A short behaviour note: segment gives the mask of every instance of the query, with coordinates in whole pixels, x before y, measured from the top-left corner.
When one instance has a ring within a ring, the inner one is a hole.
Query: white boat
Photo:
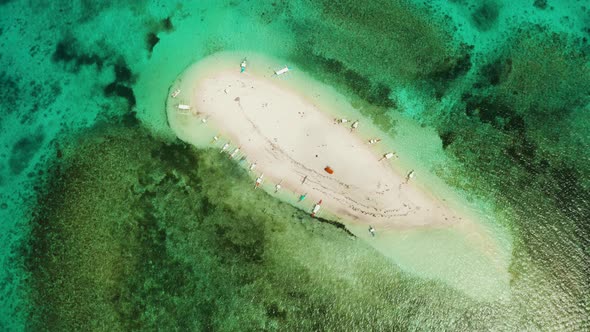
[[[381,140],[382,139],[378,139],[374,138],[375,139],[371,139],[367,142],[370,142],[368,143],[372,145],[373,144],[379,143]]]
[[[390,159],[394,157],[395,156],[395,152],[389,152],[385,154],[384,154],[382,158],[378,161],[380,161],[384,159]]]
[[[290,69],[286,64],[285,67],[277,71],[275,71],[275,75],[278,76],[279,76],[288,72],[289,70],[290,72]]]
[[[416,171],[412,170],[407,174],[406,179],[406,183],[415,176],[415,172]]]
[[[319,202],[315,204],[312,210],[311,217],[315,217],[316,215],[319,211],[321,207],[322,201],[321,199]]]
[[[249,168],[250,172],[251,170],[252,172],[257,165],[256,163],[252,163]]]
[[[190,105],[182,104],[178,104],[177,107],[179,110],[183,110],[187,111],[191,109],[191,106]]]
[[[233,159],[236,154],[240,151],[240,147],[239,147],[235,149],[234,150],[229,156],[230,159]]]
[[[262,184],[264,175],[263,172],[256,180],[255,185],[255,189],[256,189]]]
[[[281,186],[282,180],[277,184],[275,186],[275,193],[279,193],[278,192],[281,188]]]
[[[172,98],[176,98],[180,93],[181,91],[180,89],[176,89],[176,90],[172,92],[171,96]]]

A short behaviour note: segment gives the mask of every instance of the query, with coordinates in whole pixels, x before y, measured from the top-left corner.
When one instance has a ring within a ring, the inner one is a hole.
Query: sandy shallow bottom
[[[238,55],[219,54],[210,57],[188,68],[171,87],[171,91],[180,90],[177,96],[168,98],[167,107],[169,125],[180,139],[200,147],[212,147],[240,163],[252,173],[254,191],[256,178],[262,178],[261,188],[283,200],[309,212],[321,200],[320,215],[342,221],[355,233],[408,271],[428,277],[442,280],[457,288],[479,297],[505,296],[509,277],[507,271],[509,256],[487,228],[478,219],[477,215],[459,206],[451,197],[433,193],[426,184],[407,178],[411,168],[394,158],[383,159],[385,153],[394,151],[382,145],[370,145],[367,139],[386,137],[347,103],[344,97],[329,92],[316,82],[295,71],[278,77],[273,74],[272,60],[249,55],[247,72],[240,73]],[[370,225],[377,230],[377,237],[371,237],[367,230]],[[347,123],[337,122],[343,117],[349,119]],[[182,110],[180,105],[190,106],[190,110]],[[326,172],[325,167],[331,167],[333,174]],[[305,195],[305,201],[299,202],[300,195]],[[274,70],[282,68],[276,62]],[[351,127],[358,120],[358,128]]]

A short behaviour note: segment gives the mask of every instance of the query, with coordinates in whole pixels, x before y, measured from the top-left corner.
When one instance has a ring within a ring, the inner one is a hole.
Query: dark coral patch
[[[543,10],[547,8],[547,0],[534,0],[533,6],[538,9],[539,9]]]
[[[0,99],[3,106],[4,107],[0,107],[1,113],[2,115],[7,114],[14,112],[17,106],[18,100],[20,94],[20,90],[18,82],[20,80],[16,77],[12,77],[5,72],[0,72]]]
[[[462,48],[463,51],[461,55],[456,57],[449,57],[445,58],[441,65],[429,75],[433,80],[438,81],[450,81],[454,80],[468,72],[472,68],[471,55],[470,51],[474,48],[470,45],[463,45]]]
[[[120,83],[127,82],[132,82],[132,73],[129,67],[128,66],[124,61],[121,61],[115,65],[114,68],[116,78],[116,82]]]
[[[146,37],[146,42],[148,50],[151,53],[156,45],[160,40],[158,36],[153,32],[149,32]]]
[[[493,2],[489,1],[485,1],[473,12],[471,18],[473,23],[475,27],[481,31],[485,31],[489,30],[494,27],[497,21],[499,14],[500,10],[499,5]]]
[[[505,59],[499,58],[492,62],[483,66],[481,70],[481,75],[484,80],[491,85],[498,85],[506,81],[512,70],[512,60],[509,58]]]
[[[71,37],[66,37],[58,43],[52,56],[52,60],[56,63],[61,63],[65,64],[67,69],[73,72],[78,72],[82,66],[96,65],[99,70],[102,69],[105,60],[96,54],[92,53],[87,53],[80,51],[80,47],[75,39]]]
[[[170,17],[161,20],[155,23],[150,24],[150,31],[146,35],[145,40],[147,49],[150,54],[152,53],[154,48],[161,39],[157,36],[161,32],[170,32],[174,30],[174,26]]]
[[[22,138],[15,143],[12,149],[10,158],[9,159],[9,166],[12,173],[16,175],[21,173],[25,169],[26,169],[32,159],[42,146],[42,144],[45,136],[41,133],[36,133],[36,134]]]
[[[440,139],[441,137],[442,144],[442,148],[445,149],[450,145],[453,143],[456,138],[456,133],[451,131],[446,131],[439,134]]]
[[[167,17],[159,22],[163,31],[169,32],[173,30],[174,28],[171,18],[172,17]]]
[[[353,70],[345,67],[343,63],[338,60],[315,55],[314,57],[315,63],[321,66],[323,70],[335,76],[343,78],[344,84],[360,97],[370,103],[376,106],[388,108],[395,107],[396,105],[394,101],[389,98],[391,90],[385,83],[381,82],[372,83],[368,78]]]
[[[471,55],[472,45],[463,44],[461,47],[461,54],[458,56],[445,58],[441,64],[432,72],[428,76],[429,79],[434,87],[436,97],[441,98],[452,82],[466,74],[472,67]]]
[[[132,71],[124,61],[120,60],[113,68],[115,75],[115,80],[106,86],[103,91],[105,96],[110,97],[114,96],[123,98],[127,101],[128,107],[128,113],[126,113],[123,119],[123,123],[127,126],[132,126],[137,124],[133,108],[136,104],[136,98],[132,88],[128,85],[134,81],[134,77]]]
[[[129,109],[136,105],[136,99],[133,92],[132,88],[116,82],[108,84],[104,89],[104,93],[106,97],[117,96],[122,97],[127,100]]]
[[[479,118],[481,122],[491,124],[495,127],[501,129],[503,121],[501,120],[510,118],[513,114],[513,112],[508,105],[492,98],[477,98],[473,97],[467,100],[465,110],[466,115],[471,116],[475,116]]]

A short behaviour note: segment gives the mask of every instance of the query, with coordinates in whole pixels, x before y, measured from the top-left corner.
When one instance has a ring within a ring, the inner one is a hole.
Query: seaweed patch
[[[19,140],[13,145],[11,153],[8,164],[12,173],[16,175],[20,174],[22,171],[28,167],[30,162],[42,146],[44,139],[44,135],[39,132],[30,136],[23,137]]]
[[[58,63],[63,63],[68,71],[74,72],[78,72],[82,66],[87,66],[96,65],[97,69],[101,70],[105,60],[104,58],[94,53],[88,53],[81,51],[81,48],[77,40],[76,41],[73,37],[67,36],[57,43],[52,58],[53,62]]]

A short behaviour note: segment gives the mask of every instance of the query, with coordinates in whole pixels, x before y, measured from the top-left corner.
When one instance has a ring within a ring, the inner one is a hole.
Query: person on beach
[[[375,234],[375,229],[371,226],[369,226],[369,232],[374,238]]]
[[[246,60],[244,57],[243,61],[242,61],[240,66],[241,68],[240,72],[243,73],[246,69]]]

